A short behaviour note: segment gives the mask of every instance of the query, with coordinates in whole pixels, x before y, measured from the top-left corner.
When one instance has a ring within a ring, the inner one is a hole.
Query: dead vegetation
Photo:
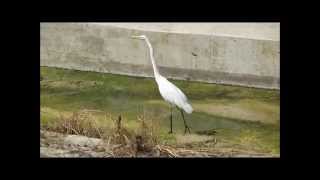
[[[90,113],[90,112],[86,110],[82,110],[77,112],[73,112],[71,116],[69,117],[63,116],[65,115],[60,114],[60,118],[55,121],[53,125],[46,126],[42,126],[44,129],[62,133],[67,134],[83,135],[89,137],[102,138],[103,136],[103,128],[98,126],[96,121]]]
[[[137,120],[139,124],[138,128],[134,131],[130,131],[123,122],[123,119],[120,114],[117,119],[113,119],[110,114],[109,118],[114,122],[112,127],[108,129],[99,125],[94,117],[89,110],[80,110],[82,111],[73,112],[71,116],[67,117],[61,114],[60,113],[60,118],[55,121],[54,124],[41,126],[43,130],[58,132],[60,133],[74,135],[80,135],[88,137],[98,138],[103,139],[108,150],[111,151],[112,156],[117,157],[131,157],[142,156],[146,154],[148,156],[152,156],[155,154],[161,155],[160,150],[163,154],[163,152],[170,152],[170,150],[166,151],[158,145],[157,131],[159,128],[152,121],[148,122],[145,120],[144,116],[138,116]]]
[[[134,130],[130,130],[124,118],[120,115],[115,119],[109,116],[113,123],[112,127],[104,127],[99,124],[89,110],[82,110],[80,111],[74,112],[68,117],[61,115],[59,119],[52,125],[48,126],[42,126],[42,130],[58,132],[64,134],[85,136],[88,137],[98,138],[103,140],[103,146],[100,145],[92,149],[98,157],[230,157],[238,153],[232,149],[227,151],[222,151],[214,147],[217,141],[214,135],[217,131],[213,130],[182,136],[177,135],[177,140],[180,146],[171,146],[160,143],[159,134],[159,125],[150,119],[146,120],[145,116],[142,115],[137,117],[138,127]],[[77,150],[77,147],[73,147],[72,152],[81,152],[81,150]],[[202,134],[210,134],[210,136],[205,136]],[[42,140],[46,138],[41,135]],[[240,153],[247,154],[243,152],[237,152]],[[96,157],[92,155],[88,157]],[[88,150],[88,147],[83,148]],[[44,150],[47,147],[43,147]],[[256,153],[255,156],[259,156]]]
[[[114,121],[115,127],[113,133],[109,136],[107,140],[108,144],[115,144],[112,149],[113,152],[116,157],[140,157],[147,156],[145,157],[156,156],[160,156],[161,154],[158,143],[157,130],[158,130],[157,126],[152,121],[148,122],[146,121],[144,116],[138,116],[137,118],[139,125],[136,130],[132,132],[128,130],[122,123],[122,118],[120,115],[117,120]]]

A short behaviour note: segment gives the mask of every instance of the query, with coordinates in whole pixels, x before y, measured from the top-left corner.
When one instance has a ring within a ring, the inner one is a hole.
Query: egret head
[[[131,36],[131,38],[144,40],[148,38],[144,35],[139,35],[141,36]]]

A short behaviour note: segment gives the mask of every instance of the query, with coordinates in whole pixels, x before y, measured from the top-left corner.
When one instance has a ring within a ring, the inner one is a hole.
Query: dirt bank
[[[136,144],[128,144],[124,145],[116,144],[112,144],[105,140],[94,138],[89,138],[84,136],[76,135],[68,135],[54,132],[46,131],[41,131],[40,142],[40,157],[85,157],[112,157],[110,158],[119,157],[277,157],[277,156],[252,152],[243,151],[232,149],[221,148],[217,148],[205,149],[205,148],[194,150],[196,149],[190,149],[157,145],[146,150],[146,148],[142,151],[140,151]]]

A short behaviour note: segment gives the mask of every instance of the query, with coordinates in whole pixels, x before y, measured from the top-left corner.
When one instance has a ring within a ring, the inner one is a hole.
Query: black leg
[[[187,130],[190,135],[190,129],[186,122],[186,121],[184,117],[183,111],[180,109],[179,109],[181,113],[184,123],[185,127],[185,132],[184,133],[186,134]]]
[[[170,129],[169,134],[173,133],[172,128],[172,106],[170,106]]]

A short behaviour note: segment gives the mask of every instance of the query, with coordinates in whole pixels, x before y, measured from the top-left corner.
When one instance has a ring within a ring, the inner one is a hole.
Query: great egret
[[[180,112],[181,112],[182,118],[184,122],[185,128],[185,133],[188,131],[190,134],[190,129],[185,120],[184,115],[182,110],[189,114],[192,113],[193,109],[191,105],[188,102],[188,100],[184,93],[177,87],[160,74],[156,65],[155,62],[153,55],[153,49],[151,44],[148,38],[144,35],[139,35],[141,36],[133,36],[131,37],[137,39],[146,40],[145,41],[149,48],[149,53],[151,61],[153,67],[154,75],[160,93],[164,100],[168,102],[170,105],[170,113],[171,111],[170,118],[170,129],[169,133],[172,133],[172,109],[175,105]]]

